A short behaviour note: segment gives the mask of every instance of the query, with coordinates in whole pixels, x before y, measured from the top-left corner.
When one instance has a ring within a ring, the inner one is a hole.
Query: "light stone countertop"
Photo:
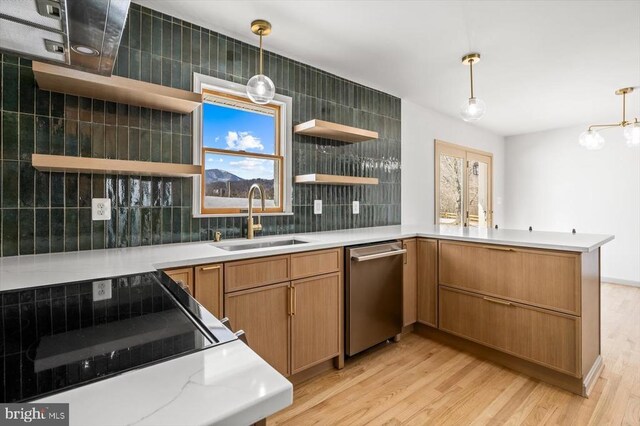
[[[290,405],[293,397],[293,385],[241,341],[237,340],[191,354],[135,370],[33,401],[39,403],[70,403],[70,426],[112,426],[135,425],[162,426],[221,425],[249,425]]]
[[[218,244],[242,243],[248,240],[229,240],[219,243],[199,242],[61,253],[20,256],[0,258],[0,291],[77,281],[89,280],[140,273],[169,268],[201,264],[225,262],[235,260],[375,242],[402,238],[421,237],[535,248],[580,252],[592,251],[613,239],[614,235],[582,234],[518,230],[423,226],[398,226],[391,226],[265,237],[258,237],[253,241],[266,241],[293,238],[309,242],[304,244],[228,252],[219,248]]]

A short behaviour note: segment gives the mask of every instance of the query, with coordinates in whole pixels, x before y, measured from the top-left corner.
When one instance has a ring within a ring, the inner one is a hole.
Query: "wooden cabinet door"
[[[194,276],[195,296],[196,300],[206,308],[210,312],[219,319],[223,317],[223,271],[222,264],[212,264],[210,265],[201,265],[195,267],[195,278]]]
[[[292,375],[321,362],[340,355],[342,334],[341,319],[342,293],[341,273],[334,274],[299,280],[292,282],[292,307],[291,311],[292,343]]]
[[[437,299],[438,284],[437,280],[438,274],[438,244],[437,240],[423,239],[417,239],[417,318],[418,322],[432,326],[437,327]]]
[[[188,289],[189,294],[194,295],[194,289],[193,268],[188,267],[186,268],[181,268],[165,270],[164,271],[167,275],[177,283],[180,284]]]
[[[244,329],[249,347],[283,375],[289,375],[289,317],[290,301],[289,282],[259,288],[225,294],[225,312],[230,321],[231,325],[235,331]]]
[[[417,318],[417,244],[416,239],[403,240],[403,248],[408,252],[404,255],[403,276],[403,326],[407,326],[416,322]]]

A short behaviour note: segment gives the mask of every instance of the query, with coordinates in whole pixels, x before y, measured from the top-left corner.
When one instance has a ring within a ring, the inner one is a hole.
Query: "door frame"
[[[463,195],[464,201],[462,207],[462,212],[463,226],[468,227],[467,221],[468,207],[468,169],[470,159],[488,160],[488,192],[487,196],[488,200],[487,213],[488,211],[487,227],[491,227],[493,223],[493,153],[480,150],[436,139],[434,139],[434,181],[435,185],[434,196],[434,224],[439,225],[440,195],[440,155],[444,153],[457,157],[462,158],[464,162],[463,187]]]

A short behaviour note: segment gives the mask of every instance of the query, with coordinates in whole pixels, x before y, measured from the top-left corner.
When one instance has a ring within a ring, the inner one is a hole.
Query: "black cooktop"
[[[0,347],[2,379],[0,383],[0,402],[6,403],[30,400],[102,379],[129,370],[194,352],[221,342],[207,327],[206,321],[201,321],[202,308],[162,272],[136,275],[5,292],[0,293]],[[205,311],[204,316],[213,318]]]

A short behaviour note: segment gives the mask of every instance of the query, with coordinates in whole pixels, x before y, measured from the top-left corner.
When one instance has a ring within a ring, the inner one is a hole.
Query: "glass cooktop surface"
[[[0,347],[2,378],[0,385],[0,401],[5,403],[30,400],[85,384],[127,371],[197,351],[217,343],[215,337],[204,332],[205,328],[189,315],[183,304],[176,299],[192,300],[192,305],[199,306],[187,295],[168,290],[174,285],[164,273],[157,272],[95,281],[79,282],[0,293]]]

